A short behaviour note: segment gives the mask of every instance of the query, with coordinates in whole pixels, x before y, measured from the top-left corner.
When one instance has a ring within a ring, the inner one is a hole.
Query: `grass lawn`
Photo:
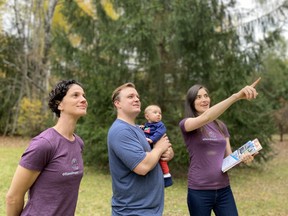
[[[288,189],[287,185],[288,173],[288,138],[284,142],[275,144],[274,149],[277,154],[274,159],[259,167],[236,167],[229,171],[231,185],[237,204],[240,216],[288,216]],[[81,184],[77,208],[76,212],[76,216],[110,216],[111,182],[110,175],[86,167],[84,176]],[[29,142],[29,139],[17,138],[0,137],[0,150],[1,154],[0,161],[1,170],[0,177],[0,215],[5,215],[5,196],[11,181],[14,172],[22,153]],[[186,178],[174,178],[174,186],[165,189],[165,207],[164,216],[188,216],[186,201]],[[173,176],[173,169],[171,171]]]

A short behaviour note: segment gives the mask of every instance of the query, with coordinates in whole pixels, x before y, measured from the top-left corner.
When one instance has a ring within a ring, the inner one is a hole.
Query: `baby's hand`
[[[150,145],[151,143],[152,145],[153,141],[151,139],[147,138],[146,139]]]

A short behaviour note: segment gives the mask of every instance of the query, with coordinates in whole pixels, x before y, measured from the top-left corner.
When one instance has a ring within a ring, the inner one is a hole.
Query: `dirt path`
[[[4,138],[4,136],[0,136],[0,147],[3,146],[7,147],[10,146],[12,147],[17,146],[25,146],[29,144],[30,140],[30,138],[16,137],[5,136]]]

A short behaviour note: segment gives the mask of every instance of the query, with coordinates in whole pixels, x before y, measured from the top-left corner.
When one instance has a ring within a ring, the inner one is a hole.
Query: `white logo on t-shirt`
[[[71,162],[72,166],[73,171],[74,170],[78,170],[79,168],[78,162],[76,158],[73,158]]]

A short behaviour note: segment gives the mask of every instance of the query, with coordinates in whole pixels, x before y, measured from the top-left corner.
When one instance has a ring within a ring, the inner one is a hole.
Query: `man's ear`
[[[119,100],[115,100],[114,103],[114,105],[117,109],[119,106]]]

